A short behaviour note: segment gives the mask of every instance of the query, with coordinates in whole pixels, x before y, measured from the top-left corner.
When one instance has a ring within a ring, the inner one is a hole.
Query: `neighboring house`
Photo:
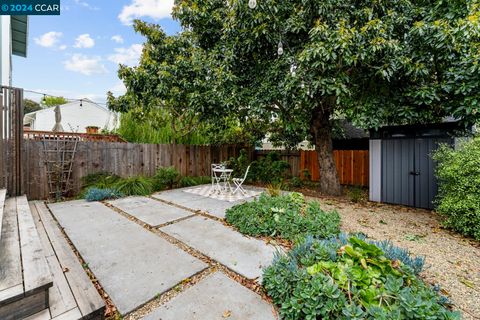
[[[97,127],[102,130],[112,131],[118,127],[119,123],[117,114],[87,99],[83,99],[80,101],[74,101],[60,106],[61,120],[61,125],[64,132],[72,132],[85,133],[87,127]],[[24,126],[36,131],[52,131],[55,125],[55,107],[49,108],[26,114],[24,117]]]
[[[17,55],[25,58],[27,54],[28,16],[6,16],[0,16],[0,84],[3,86],[12,86],[12,55]]]

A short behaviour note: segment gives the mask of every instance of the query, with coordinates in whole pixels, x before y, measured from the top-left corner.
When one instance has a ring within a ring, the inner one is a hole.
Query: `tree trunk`
[[[320,177],[319,186],[320,192],[329,195],[341,195],[342,191],[337,172],[333,154],[332,137],[332,128],[330,122],[330,112],[316,109],[312,115],[312,121],[310,126],[310,130],[316,150],[319,165]]]

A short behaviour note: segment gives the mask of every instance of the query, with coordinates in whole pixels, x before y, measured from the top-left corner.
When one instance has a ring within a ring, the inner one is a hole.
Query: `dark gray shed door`
[[[433,204],[437,191],[437,183],[435,175],[435,166],[430,154],[437,149],[439,143],[451,143],[452,139],[438,138],[418,138],[416,139],[387,139],[382,141],[382,202],[405,205],[415,207],[433,209]]]

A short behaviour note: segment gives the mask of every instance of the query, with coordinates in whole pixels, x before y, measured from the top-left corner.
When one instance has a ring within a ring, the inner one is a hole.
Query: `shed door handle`
[[[421,174],[420,173],[419,171],[411,171],[410,174],[413,175],[417,176]]]

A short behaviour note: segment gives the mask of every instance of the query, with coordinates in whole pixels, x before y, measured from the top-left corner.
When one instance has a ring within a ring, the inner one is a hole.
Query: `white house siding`
[[[102,129],[112,130],[118,127],[119,122],[115,113],[111,112],[109,110],[87,100],[83,100],[80,107],[80,101],[76,101],[69,103],[60,106],[62,122],[61,122],[64,132],[71,132],[86,133],[86,126],[96,126]],[[54,107],[52,107],[25,115],[24,122],[25,125],[30,125],[30,130],[41,131],[52,131],[55,124],[55,114]]]
[[[0,82],[2,86],[11,86],[11,37],[10,16],[0,16]]]

